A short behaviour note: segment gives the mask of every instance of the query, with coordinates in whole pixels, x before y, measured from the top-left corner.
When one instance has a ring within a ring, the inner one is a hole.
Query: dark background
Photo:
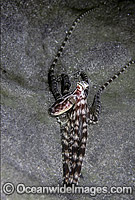
[[[22,183],[27,185],[50,186],[56,186],[62,183],[61,137],[59,125],[55,119],[48,115],[48,109],[54,102],[53,97],[49,90],[47,80],[47,73],[57,51],[65,37],[65,33],[71,26],[76,17],[87,9],[95,8],[87,17],[83,18],[72,35],[56,67],[56,72],[58,76],[65,70],[69,75],[73,84],[72,88],[75,88],[76,82],[74,75],[78,70],[85,70],[88,75],[90,83],[89,99],[88,99],[90,105],[94,96],[100,86],[111,76],[132,59],[135,59],[135,1],[101,1],[89,0],[50,1],[32,0],[26,1],[20,0],[3,0],[1,8],[2,12],[2,16],[1,20],[2,26],[2,56],[1,69],[2,73],[1,92],[2,130],[1,143],[2,147],[1,151],[2,159],[2,184],[6,182],[11,182],[15,184]],[[134,82],[135,72],[133,64],[127,72],[109,86],[102,96],[102,111],[100,117],[99,124],[88,128],[89,136],[87,144],[87,149],[82,171],[83,177],[78,184],[81,186],[133,186],[135,182],[135,86]],[[129,195],[128,194],[114,195],[101,194],[94,197],[88,195],[18,195],[15,193],[9,197],[2,194],[2,200],[46,199],[51,200],[62,199],[70,199],[123,200],[133,200],[135,194]]]

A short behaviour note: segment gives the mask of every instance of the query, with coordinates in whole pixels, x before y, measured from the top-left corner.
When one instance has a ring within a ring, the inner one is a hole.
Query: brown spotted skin
[[[135,63],[135,61],[131,61],[125,66],[115,75],[108,80],[107,82],[100,87],[97,93],[94,97],[94,99],[91,107],[88,110],[87,103],[87,94],[89,86],[87,77],[83,73],[81,77],[84,81],[78,83],[75,91],[68,95],[66,97],[59,101],[54,104],[51,109],[51,114],[55,116],[57,116],[66,112],[68,112],[68,117],[69,119],[64,129],[64,132],[62,137],[62,141],[63,163],[63,169],[64,185],[65,183],[68,187],[69,186],[73,184],[78,184],[78,181],[81,174],[81,170],[84,156],[85,156],[87,137],[87,129],[88,119],[91,124],[95,124],[98,122],[98,118],[100,113],[100,97],[102,93],[102,92],[108,85],[122,74],[130,65]]]
[[[69,79],[68,75],[64,74],[61,75],[61,93],[59,92],[58,87],[57,78],[54,71],[56,65],[73,31],[82,18],[86,16],[90,11],[95,9],[91,8],[93,9],[87,11],[79,16],[73,23],[60,47],[50,67],[48,75],[48,79],[49,87],[56,101],[54,105],[48,110],[52,116],[57,116],[61,115],[66,112],[68,115],[68,121],[64,129],[62,137],[62,143],[63,165],[63,170],[64,184],[68,185],[77,184],[80,176],[81,175],[81,171],[83,159],[85,155],[87,136],[87,127],[88,123],[92,124],[96,124],[98,122],[100,111],[100,97],[102,93],[108,85],[121,75],[130,65],[135,64],[135,60],[132,60],[126,65],[117,73],[101,86],[94,97],[92,105],[89,110],[87,106],[88,84],[88,78],[85,72],[81,72],[80,75],[83,81],[78,83],[75,91],[70,94],[69,91],[71,85]]]
[[[67,111],[68,111],[72,108],[74,104],[73,103],[75,97],[74,97],[72,94],[68,96],[60,101],[55,103],[50,109],[49,111],[52,116],[58,116],[66,112]]]
[[[85,98],[84,101],[80,102],[81,104],[80,116],[82,123],[80,138],[79,142],[79,146],[77,156],[76,169],[75,167],[74,179],[73,181],[76,185],[78,182],[78,180],[81,174],[81,170],[83,159],[85,155],[86,144],[87,140],[87,117],[86,119],[87,113],[87,101]]]
[[[74,96],[76,96],[76,101],[72,109],[70,110],[69,119],[65,127],[64,135],[63,152],[63,168],[64,184],[68,185],[77,184],[80,176],[82,163],[84,155],[85,155],[85,150],[87,138],[87,124],[86,120],[87,110],[87,97],[85,91],[90,86],[85,82],[83,81],[79,83],[78,82],[76,90],[73,93]],[[67,137],[67,141],[65,143],[65,133]],[[65,149],[65,145],[66,143],[66,147]]]
[[[70,122],[68,122],[65,127],[64,130],[64,132],[62,136],[62,149],[63,163],[63,177],[65,177],[65,181],[69,176],[69,134],[68,130],[70,126]]]
[[[79,122],[80,116],[79,118],[80,112],[80,102],[79,100],[76,104],[75,108],[73,110],[73,114],[75,115],[75,119],[73,127],[73,141],[71,155],[71,160],[72,164],[70,174],[69,180],[70,184],[72,184],[74,179],[75,170],[78,157],[79,141],[80,137],[79,132]]]
[[[64,132],[62,137],[62,141],[63,163],[63,172],[64,182],[67,186],[71,186],[73,184],[78,184],[78,181],[81,174],[81,170],[84,156],[85,156],[87,137],[87,131],[88,119],[91,124],[95,124],[98,122],[98,118],[100,113],[100,97],[102,93],[103,90],[114,80],[120,76],[130,65],[135,63],[135,61],[131,61],[125,66],[115,75],[112,77],[104,84],[100,87],[97,93],[94,97],[94,99],[91,107],[88,110],[87,103],[87,91],[89,87],[88,83],[84,81],[78,83],[77,86],[76,90],[70,94],[66,96],[66,98],[59,102],[54,106],[55,110],[59,116],[61,112],[62,113],[68,112],[68,117],[69,119],[64,129]],[[66,110],[66,109],[69,105],[70,102],[72,106],[70,109]],[[85,77],[85,80],[87,80],[87,77]],[[59,111],[60,108],[60,113]]]

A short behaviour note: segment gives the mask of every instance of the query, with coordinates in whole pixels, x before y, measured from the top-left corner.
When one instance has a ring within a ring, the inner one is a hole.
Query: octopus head
[[[87,97],[88,93],[89,85],[88,83],[84,81],[81,81],[77,83],[77,90],[80,92],[84,91]]]

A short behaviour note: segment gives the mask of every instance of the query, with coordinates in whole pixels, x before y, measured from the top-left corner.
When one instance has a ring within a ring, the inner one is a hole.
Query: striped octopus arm
[[[99,89],[94,97],[94,99],[91,107],[89,108],[91,109],[87,109],[89,121],[89,123],[94,124],[98,123],[100,111],[101,109],[101,103],[100,98],[102,93],[115,79],[119,78],[119,76],[125,72],[132,64],[135,64],[135,60],[131,60],[131,61],[127,63],[124,67],[120,68],[122,69],[114,75],[103,84]]]
[[[79,140],[78,139],[78,144],[76,164],[74,171],[73,182],[74,184],[78,184],[78,181],[81,174],[81,171],[83,159],[85,155],[86,144],[87,140],[87,117],[86,119],[87,113],[87,101],[86,99],[82,99],[80,102],[80,126],[78,130]]]

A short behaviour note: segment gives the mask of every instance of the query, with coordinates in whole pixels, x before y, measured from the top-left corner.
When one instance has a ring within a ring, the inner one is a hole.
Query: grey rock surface
[[[135,58],[135,5],[134,1],[90,1],[86,0],[82,1],[71,1],[23,0],[3,0],[1,8],[2,12],[2,58],[1,67],[2,71],[1,92],[1,117],[2,133],[1,140],[2,170],[2,185],[6,182],[12,182],[15,186],[19,183],[23,183],[28,186],[55,186],[62,184],[61,134],[59,125],[56,120],[48,115],[48,109],[54,102],[53,97],[48,88],[47,76],[48,70],[61,43],[64,39],[66,31],[69,29],[76,17],[86,9],[93,7],[97,7],[79,23],[76,29],[73,33],[57,65],[56,70],[58,77],[64,70],[68,73],[73,84],[72,88],[74,88],[77,81],[74,74],[81,69],[87,72],[91,85],[89,93],[89,105],[90,105],[97,90],[105,81],[129,61]],[[135,65],[132,65],[127,72],[109,86],[102,96],[102,110],[98,125],[88,127],[89,137],[87,144],[87,149],[82,171],[84,177],[80,179],[79,186],[106,186],[109,188],[112,186],[130,186],[134,187],[135,181],[135,76]],[[40,199],[55,200],[59,199],[114,200],[134,200],[135,194],[98,194],[94,197],[89,194],[55,194],[47,195],[25,194],[19,195],[16,192],[9,196],[2,193],[2,200],[22,200],[27,199],[31,200]]]

